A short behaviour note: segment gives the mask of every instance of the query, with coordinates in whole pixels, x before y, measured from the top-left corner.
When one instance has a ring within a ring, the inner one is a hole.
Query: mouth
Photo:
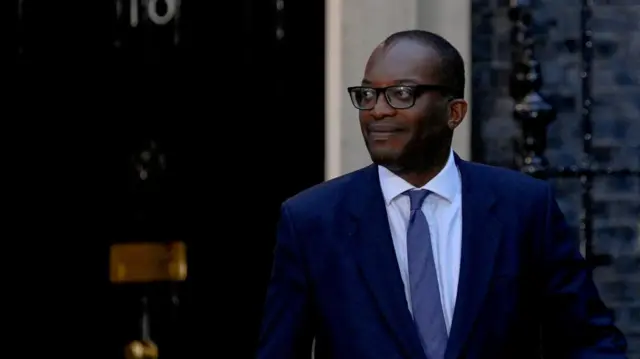
[[[374,141],[381,141],[388,140],[388,139],[401,133],[402,131],[398,129],[376,129],[374,130],[369,130],[368,134],[370,139]]]
[[[371,133],[391,133],[400,132],[402,129],[399,127],[394,125],[388,124],[376,123],[369,126],[368,127],[368,132]]]
[[[391,140],[405,132],[407,128],[403,128],[393,121],[375,121],[368,124],[367,129],[367,136],[370,141],[375,142],[385,142]]]

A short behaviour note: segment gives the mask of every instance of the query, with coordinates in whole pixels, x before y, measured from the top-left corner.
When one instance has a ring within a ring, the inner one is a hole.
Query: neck
[[[403,171],[395,174],[402,178],[410,184],[417,188],[422,187],[428,183],[432,179],[443,169],[447,162],[450,154],[450,148],[447,147],[437,153],[429,165],[420,170],[408,171]]]

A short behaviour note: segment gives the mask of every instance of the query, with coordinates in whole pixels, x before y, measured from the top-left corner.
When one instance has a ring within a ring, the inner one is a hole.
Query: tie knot
[[[422,190],[410,190],[404,193],[409,196],[410,200],[410,207],[411,211],[417,210],[420,209],[423,203],[427,196],[431,193],[430,191],[421,189]]]

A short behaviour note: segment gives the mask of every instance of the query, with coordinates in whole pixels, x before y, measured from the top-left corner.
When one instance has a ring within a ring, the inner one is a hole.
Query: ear
[[[468,107],[468,103],[463,99],[454,99],[449,102],[449,112],[448,127],[452,130],[458,127],[463,120],[466,115]]]

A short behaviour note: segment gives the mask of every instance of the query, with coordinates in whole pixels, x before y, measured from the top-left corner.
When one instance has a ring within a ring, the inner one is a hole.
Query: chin
[[[386,167],[390,169],[395,168],[398,161],[399,156],[400,152],[396,150],[386,149],[383,150],[378,149],[374,150],[369,151],[371,159],[374,164]]]

